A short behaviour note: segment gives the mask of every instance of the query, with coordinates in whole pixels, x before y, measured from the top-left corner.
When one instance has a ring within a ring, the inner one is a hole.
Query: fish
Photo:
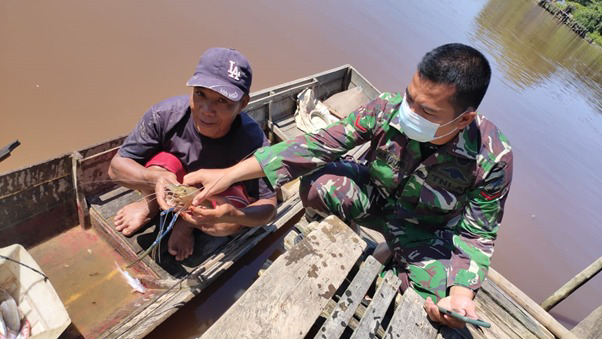
[[[28,320],[26,319],[24,319],[24,323],[21,327],[21,329],[15,339],[26,339],[31,337],[31,326]]]
[[[4,321],[1,311],[0,313],[0,338],[7,338],[9,332],[5,322]]]
[[[117,262],[115,262],[115,266],[116,265],[118,270],[122,275],[133,290],[142,294],[144,294],[147,290],[145,286],[141,283],[139,279],[133,277],[128,273],[130,272],[125,271],[121,268]]]
[[[8,292],[4,290],[0,289],[0,314],[2,315],[2,319],[1,330],[5,333],[5,337],[10,338],[14,338],[21,328],[21,320],[18,308],[16,302]]]

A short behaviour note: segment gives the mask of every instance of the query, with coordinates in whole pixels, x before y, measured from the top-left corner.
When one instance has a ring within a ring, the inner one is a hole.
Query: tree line
[[[586,36],[598,44],[602,46],[602,0],[578,0],[574,1],[556,1],[555,4],[560,8],[571,15],[573,19],[586,29],[588,33]]]

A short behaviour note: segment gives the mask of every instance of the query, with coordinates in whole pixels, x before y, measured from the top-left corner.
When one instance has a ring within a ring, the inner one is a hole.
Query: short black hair
[[[455,85],[455,92],[451,102],[460,109],[460,113],[471,107],[476,110],[481,102],[487,90],[491,76],[491,69],[488,61],[482,53],[472,47],[458,43],[450,43],[436,48],[429,52],[423,57],[418,66],[418,73],[421,78],[424,78],[434,83],[450,85]]]

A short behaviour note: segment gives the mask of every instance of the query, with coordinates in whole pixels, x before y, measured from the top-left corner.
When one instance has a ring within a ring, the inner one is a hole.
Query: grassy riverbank
[[[573,20],[577,22],[587,30],[586,38],[593,41],[600,46],[602,46],[602,0],[579,0],[575,1],[555,2],[551,3],[570,14]]]

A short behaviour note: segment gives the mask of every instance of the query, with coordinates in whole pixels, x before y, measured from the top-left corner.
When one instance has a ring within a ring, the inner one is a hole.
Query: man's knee
[[[306,206],[309,201],[316,198],[317,196],[317,190],[315,186],[314,185],[314,181],[310,179],[306,176],[300,178],[299,194],[304,206]]]
[[[323,216],[327,215],[332,214],[332,212],[329,207],[329,206],[324,203],[321,190],[320,189],[321,183],[319,177],[305,176],[300,179],[299,195],[301,199],[303,205],[306,209],[310,210],[314,213],[317,213]]]

